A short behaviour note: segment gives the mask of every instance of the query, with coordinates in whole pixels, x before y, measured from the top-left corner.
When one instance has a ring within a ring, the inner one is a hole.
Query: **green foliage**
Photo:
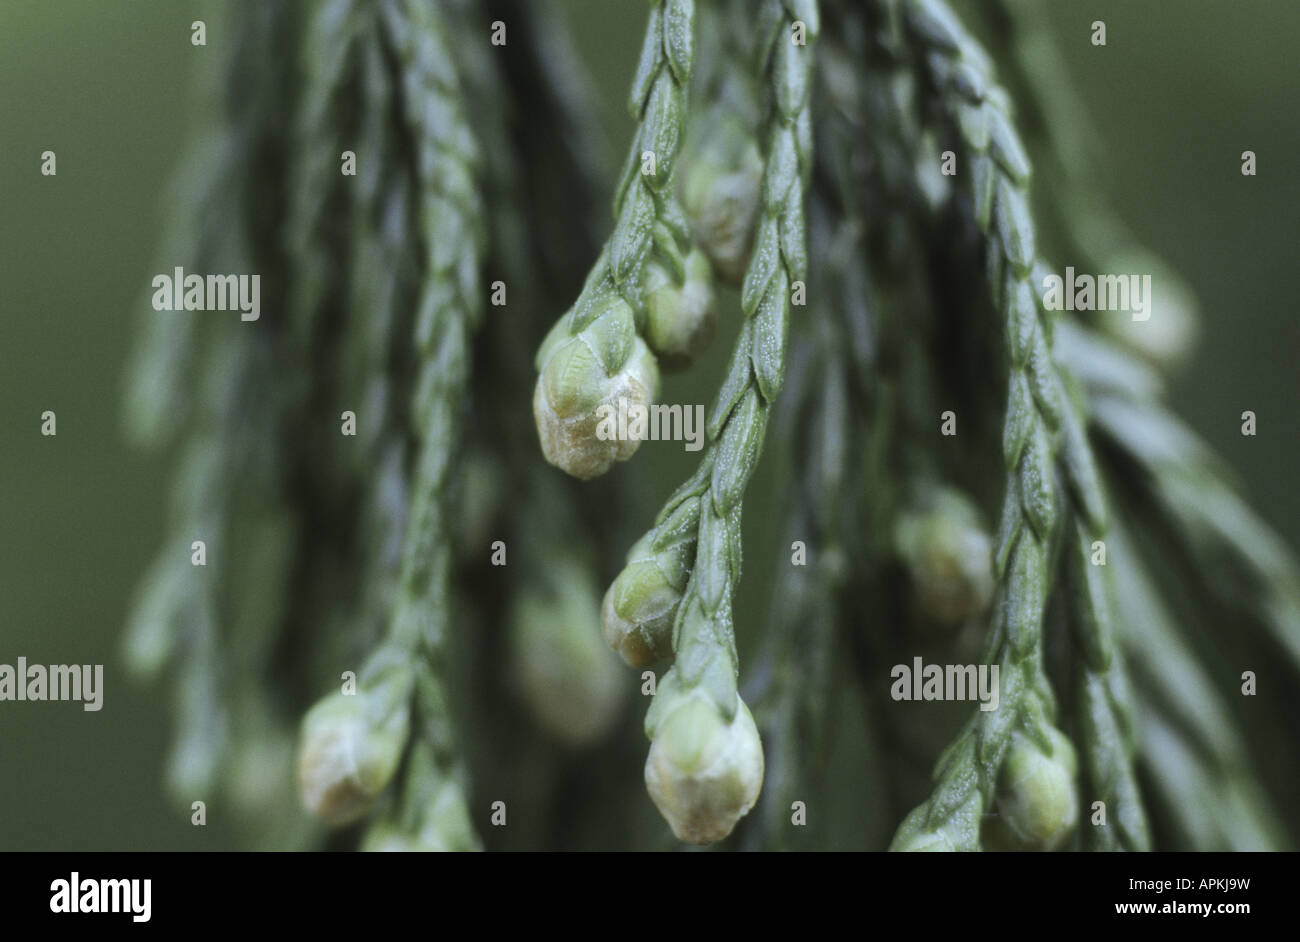
[[[1234,848],[1295,845],[1294,764],[1273,759],[1296,737],[1296,712],[1275,693],[1300,679],[1300,575],[1291,554],[1247,508],[1216,459],[1162,407],[1154,352],[1098,319],[1045,311],[1036,286],[1049,269],[1038,226],[1082,254],[1124,228],[1108,211],[1074,212],[1094,184],[1052,127],[1062,85],[1007,47],[990,56],[941,0],[652,0],[628,101],[635,128],[621,173],[604,188],[581,75],[550,4],[524,0],[336,0],[242,16],[226,66],[217,160],[191,165],[192,228],[182,227],[187,267],[260,271],[273,288],[265,322],[242,330],[176,316],[146,324],[127,415],[138,438],[182,446],[172,532],[144,586],[126,648],[142,675],[173,671],[178,700],[173,782],[180,798],[223,791],[271,846],[318,843],[373,849],[581,846],[665,847],[679,840],[748,848],[827,847],[847,803],[879,806],[853,846],[912,850]],[[658,400],[661,371],[699,365],[716,321],[735,341],[717,377],[700,461],[651,519],[654,490],[632,458],[638,444],[597,434],[600,407]],[[742,674],[741,584],[744,497],[763,457],[781,489],[782,542],[750,548],[778,565],[758,653]],[[998,666],[999,706],[901,704],[889,696],[890,665],[925,660]],[[635,668],[657,667],[644,768],[625,704],[641,678],[620,680],[612,648]],[[295,749],[303,804],[337,832],[331,840],[290,813]],[[1001,29],[1033,29],[1032,12],[1001,2],[989,8]],[[1240,670],[1276,671],[1258,698],[1240,695]],[[191,568],[183,547],[206,538],[210,565]],[[356,410],[357,437],[338,435],[339,410]],[[1036,187],[1033,167],[1043,166],[1070,186]],[[493,20],[509,25],[506,46],[488,45]],[[357,153],[357,177],[339,174],[342,151]],[[505,308],[487,304],[497,279],[511,294]],[[487,811],[498,798],[511,808],[504,828]],[[941,434],[938,417],[952,408],[959,434]],[[612,192],[613,226],[591,209]],[[945,150],[956,155],[956,177],[937,172]],[[330,692],[349,669],[357,689]]]

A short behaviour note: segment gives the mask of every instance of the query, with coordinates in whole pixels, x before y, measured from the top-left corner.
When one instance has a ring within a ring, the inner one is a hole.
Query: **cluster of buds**
[[[632,456],[640,442],[600,437],[601,420],[613,410],[649,409],[658,392],[659,372],[685,368],[707,347],[717,330],[713,278],[739,285],[748,267],[759,206],[764,164],[751,126],[726,117],[701,126],[690,151],[680,193],[696,244],[683,258],[674,246],[659,242],[636,274],[631,295],[615,287],[604,256],[571,311],[559,320],[538,351],[534,414],[545,459],[575,477],[589,480]],[[682,684],[673,670],[663,679],[646,723],[652,744],[644,770],[648,792],[678,839],[704,845],[725,838],[757,801],[764,773],[762,748],[755,722],[743,701]],[[675,657],[673,630],[689,583],[700,516],[700,497],[690,497],[630,549],[625,567],[607,590],[601,608],[601,626],[608,645],[630,665],[638,668]],[[569,617],[563,626],[546,614],[556,599],[525,599],[515,612],[517,645],[530,651],[521,675],[526,690],[536,684],[538,713],[555,732],[585,739],[598,734],[597,721],[613,711],[603,704],[602,668],[584,669],[582,678],[569,676],[566,667],[590,661],[581,615]],[[644,299],[636,310],[627,297]]]
[[[645,781],[649,795],[680,841],[695,844],[708,844],[724,839],[757,802],[764,776],[764,759],[759,733],[749,710],[737,694],[733,714],[729,719],[701,689],[681,689],[665,678],[646,723],[652,742],[645,766]]]
[[[559,320],[539,349],[536,362],[540,373],[534,395],[534,415],[544,456],[550,463],[583,480],[598,476],[635,454],[639,441],[603,439],[597,435],[601,406],[649,407],[658,392],[659,370],[684,370],[708,345],[718,329],[713,278],[739,286],[748,265],[760,202],[763,162],[752,128],[732,115],[702,124],[687,146],[680,196],[696,245],[683,257],[664,245],[652,253],[633,280],[645,307],[635,311],[607,274],[607,258],[602,259],[572,310]]]
[[[644,317],[639,325],[632,305],[608,283],[585,289],[574,309],[558,321],[536,354],[539,376],[534,395],[534,415],[544,456],[550,463],[583,480],[605,474],[616,462],[628,460],[641,444],[636,438],[603,437],[597,433],[603,413],[649,407],[658,394],[660,368],[672,370],[685,368],[709,344],[717,328],[710,264],[703,253],[694,249],[681,261],[681,281],[660,261],[651,258],[642,273],[641,285],[645,300]],[[586,325],[572,333],[573,318],[580,316]]]
[[[364,672],[355,693],[335,692],[317,703],[303,719],[297,767],[301,801],[308,811],[330,825],[344,825],[364,815],[387,787],[399,765],[408,739],[413,675],[405,664],[381,654],[385,661]]]
[[[1036,739],[1024,734],[1016,735],[1009,748],[1000,773],[997,794],[997,814],[987,819],[983,833],[984,842],[990,849],[1048,851],[1058,848],[1074,829],[1078,818],[1077,761],[1074,746],[1063,733],[1053,727],[1046,733],[1051,745],[1048,750]]]

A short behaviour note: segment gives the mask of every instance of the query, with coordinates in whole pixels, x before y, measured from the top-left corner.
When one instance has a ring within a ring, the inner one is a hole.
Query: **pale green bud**
[[[584,332],[570,338],[556,347],[539,376],[539,388],[545,396],[547,403],[560,416],[566,418],[587,413],[602,401],[609,375],[590,341],[590,333]]]
[[[1017,735],[1010,746],[999,778],[997,802],[997,817],[989,820],[984,837],[992,849],[1052,850],[1058,847],[1074,829],[1078,814],[1078,799],[1076,786],[1077,760],[1073,745],[1061,731],[1052,728],[1049,734],[1053,747],[1049,756],[1036,741],[1025,735]]]
[[[643,667],[672,656],[671,640],[674,620],[688,576],[679,547],[675,545],[660,553],[654,553],[651,546],[653,535],[648,534],[636,543],[629,552],[627,564],[606,592],[602,608],[602,627],[606,641],[631,667]]]
[[[920,614],[931,623],[941,626],[954,626],[985,611],[991,602],[995,590],[991,537],[980,523],[978,512],[967,498],[955,491],[944,489],[927,495],[924,508],[901,514],[895,529],[895,546],[911,581],[913,598]]]
[[[657,262],[651,262],[646,268],[645,283],[647,303],[646,341],[659,358],[662,368],[670,370],[686,368],[711,342],[716,332],[717,320],[712,283],[712,272],[708,257],[698,249],[693,249],[685,260],[686,278],[680,286],[675,282],[670,272]]]
[[[723,839],[731,833],[739,819],[753,808],[761,790],[764,772],[764,758],[758,731],[748,708],[738,696],[735,717],[728,723],[714,704],[700,692],[687,693],[661,717],[656,728],[645,768],[647,791],[678,839],[691,844],[709,844]]]
[[[696,240],[708,257],[721,280],[734,285],[742,284],[749,260],[760,201],[760,192],[764,163],[752,130],[740,119],[711,116],[700,127],[700,136],[688,141],[683,182],[682,202]]]
[[[540,372],[557,348],[569,342],[573,336],[570,329],[570,315],[566,314],[558,319],[548,332],[539,347],[535,355],[535,367]]]
[[[549,591],[532,587],[521,594],[511,611],[513,669],[524,697],[541,726],[558,739],[575,747],[600,739],[618,717],[620,705],[628,688],[619,661],[601,641],[596,590],[587,571],[566,559],[551,569]]]
[[[403,693],[410,686],[394,678],[396,688],[373,692],[359,690],[355,695],[333,694],[318,702],[304,718],[298,756],[298,776],[301,801],[308,811],[332,826],[346,824],[362,816],[384,790],[396,770],[406,744],[409,724],[409,708]]]
[[[608,471],[615,462],[628,460],[641,444],[632,436],[600,435],[597,429],[608,415],[618,415],[621,399],[626,410],[638,406],[648,409],[658,390],[659,373],[655,358],[641,338],[632,333],[627,358],[609,371],[601,357],[611,352],[613,344],[602,344],[603,326],[599,320],[574,337],[556,346],[543,367],[535,389],[533,408],[542,450],[547,461],[579,479],[590,479]]]

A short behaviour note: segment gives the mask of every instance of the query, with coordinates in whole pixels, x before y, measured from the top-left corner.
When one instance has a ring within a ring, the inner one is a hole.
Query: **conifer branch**
[[[401,65],[400,106],[411,165],[413,227],[417,237],[418,300],[413,330],[414,371],[408,420],[411,447],[410,500],[387,636],[361,670],[356,695],[330,695],[307,714],[299,765],[305,802],[325,820],[341,824],[365,812],[388,785],[406,753],[402,802],[395,813],[377,823],[370,842],[382,844],[396,835],[425,849],[472,849],[478,845],[465,810],[464,775],[449,715],[443,677],[445,639],[453,616],[450,583],[453,541],[449,509],[451,469],[460,441],[469,371],[469,341],[482,316],[479,271],[484,248],[478,144],[467,121],[460,82],[442,14],[434,0],[385,0],[378,12],[382,39]],[[334,758],[342,751],[363,749],[352,770]]]
[[[730,726],[743,717],[753,726],[737,690],[738,662],[731,611],[732,599],[741,571],[741,513],[743,492],[760,456],[771,406],[783,380],[792,291],[806,274],[804,196],[812,171],[811,111],[812,51],[818,28],[815,5],[799,4],[806,45],[796,43],[794,6],[771,0],[765,8],[777,25],[766,43],[764,67],[771,96],[767,147],[758,226],[742,292],[742,309],[746,318],[708,424],[710,447],[698,470],[661,511],[652,545],[684,535],[685,552],[694,559],[673,620],[672,641],[674,664],[662,680],[646,721],[646,732],[654,744],[646,770],[652,793],[680,836],[679,815],[688,817],[695,811],[663,796],[649,777],[664,728],[690,698],[703,696],[722,723]],[[737,814],[723,825],[703,830],[711,841],[729,832]],[[753,796],[738,814],[744,814],[757,796],[758,784],[750,780]],[[752,733],[752,746],[758,750],[757,732]]]
[[[922,70],[944,120],[960,144],[975,223],[984,238],[991,298],[1005,329],[1010,372],[1002,452],[1009,473],[994,564],[1000,587],[990,647],[991,662],[999,665],[1003,688],[998,710],[979,713],[945,755],[936,772],[938,784],[931,798],[907,817],[894,840],[894,850],[938,843],[965,850],[979,849],[981,817],[991,804],[1003,758],[1014,732],[1021,726],[1051,752],[1046,735],[1054,714],[1054,699],[1043,675],[1041,645],[1044,610],[1050,587],[1050,557],[1061,514],[1054,461],[1062,417],[1062,395],[1051,359],[1051,326],[1029,281],[1035,257],[1035,235],[1028,204],[1029,163],[1008,116],[1005,94],[989,82],[987,58],[945,5],[929,0],[904,0],[903,15]]]

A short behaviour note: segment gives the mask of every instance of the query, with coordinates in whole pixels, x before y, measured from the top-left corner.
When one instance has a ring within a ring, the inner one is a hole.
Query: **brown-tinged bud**
[[[407,739],[409,724],[409,680],[399,672],[389,672],[375,688],[364,688],[351,695],[336,692],[317,703],[304,718],[298,756],[298,777],[301,800],[307,810],[330,825],[344,825],[362,816],[382,793],[398,767]]]
[[[635,334],[630,307],[618,317],[601,316],[576,335],[553,345],[542,367],[534,395],[534,415],[544,456],[552,464],[580,479],[590,479],[608,471],[615,462],[629,459],[641,444],[637,438],[608,433],[615,425],[607,420],[619,414],[619,410],[649,409],[658,389],[659,374],[655,358],[643,340]]]
[[[664,690],[659,694],[680,697],[664,711],[657,724],[645,768],[647,791],[678,839],[691,844],[710,844],[724,839],[757,802],[764,776],[764,758],[758,731],[748,708],[738,696],[734,717],[728,722],[714,703],[699,691],[681,692]]]
[[[606,592],[602,608],[602,627],[607,643],[632,667],[644,667],[671,656],[673,622],[689,575],[679,547],[674,545],[658,553],[653,551],[653,533],[643,537],[629,551],[627,564]]]

